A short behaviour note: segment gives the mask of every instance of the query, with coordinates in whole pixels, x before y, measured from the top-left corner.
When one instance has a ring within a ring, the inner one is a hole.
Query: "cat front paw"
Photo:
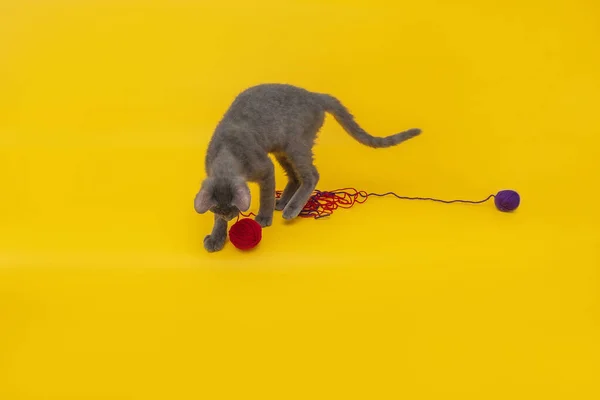
[[[225,240],[221,240],[217,238],[213,238],[211,235],[207,235],[204,239],[204,247],[207,251],[211,253],[214,252],[221,250],[224,246]]]
[[[280,211],[284,210],[288,202],[286,199],[277,199],[276,202],[275,206],[275,210]]]
[[[259,223],[262,228],[267,227],[272,225],[273,215],[268,216],[264,216],[259,214],[255,217],[255,221]]]
[[[282,217],[287,220],[290,220],[295,218],[299,215],[303,208],[299,207],[292,207],[288,204],[284,210],[283,209]]]

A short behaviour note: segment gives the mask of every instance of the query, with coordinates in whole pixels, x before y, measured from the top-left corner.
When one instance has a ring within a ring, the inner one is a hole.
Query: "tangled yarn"
[[[333,212],[339,208],[350,208],[356,204],[361,204],[367,201],[371,197],[381,197],[392,196],[399,199],[408,200],[417,200],[438,202],[448,204],[456,203],[475,204],[482,204],[494,198],[496,207],[501,211],[506,212],[515,210],[520,205],[520,197],[518,193],[512,190],[503,190],[494,195],[492,194],[482,200],[473,201],[469,200],[447,200],[425,197],[413,197],[401,196],[393,192],[381,193],[369,193],[363,190],[360,191],[354,188],[344,188],[331,191],[325,191],[315,190],[300,213],[298,217],[319,219],[330,216]],[[275,195],[278,200],[281,196],[283,191],[278,190]],[[241,215],[245,217],[254,216],[253,212]]]

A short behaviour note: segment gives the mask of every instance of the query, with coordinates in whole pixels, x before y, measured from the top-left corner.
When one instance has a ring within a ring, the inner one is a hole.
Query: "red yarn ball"
[[[254,248],[262,240],[262,227],[255,220],[248,218],[243,218],[232,225],[229,231],[229,239],[235,247],[241,250],[248,250]]]

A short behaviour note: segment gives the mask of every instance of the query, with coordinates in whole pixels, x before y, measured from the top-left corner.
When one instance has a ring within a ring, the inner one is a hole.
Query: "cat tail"
[[[318,94],[325,111],[333,115],[337,122],[343,127],[345,131],[362,144],[374,148],[384,148],[394,146],[398,144],[414,137],[421,133],[421,129],[411,129],[385,137],[374,137],[362,129],[355,120],[353,116],[339,100],[332,96],[325,94]]]

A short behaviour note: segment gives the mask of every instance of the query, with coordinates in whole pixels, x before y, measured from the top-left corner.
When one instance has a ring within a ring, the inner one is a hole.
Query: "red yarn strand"
[[[356,204],[361,204],[367,201],[370,196],[382,197],[387,196],[393,196],[399,199],[410,200],[422,200],[439,202],[448,204],[453,203],[480,204],[486,202],[495,196],[493,193],[486,198],[478,201],[462,200],[442,200],[433,198],[415,197],[409,197],[401,196],[393,192],[381,193],[368,193],[364,190],[360,191],[354,188],[343,188],[332,191],[325,191],[315,190],[300,213],[298,217],[318,219],[330,216],[333,212],[339,208],[350,208]],[[252,212],[247,213],[239,213],[244,217],[257,216]],[[276,190],[276,198],[279,199],[282,194],[282,190]]]

